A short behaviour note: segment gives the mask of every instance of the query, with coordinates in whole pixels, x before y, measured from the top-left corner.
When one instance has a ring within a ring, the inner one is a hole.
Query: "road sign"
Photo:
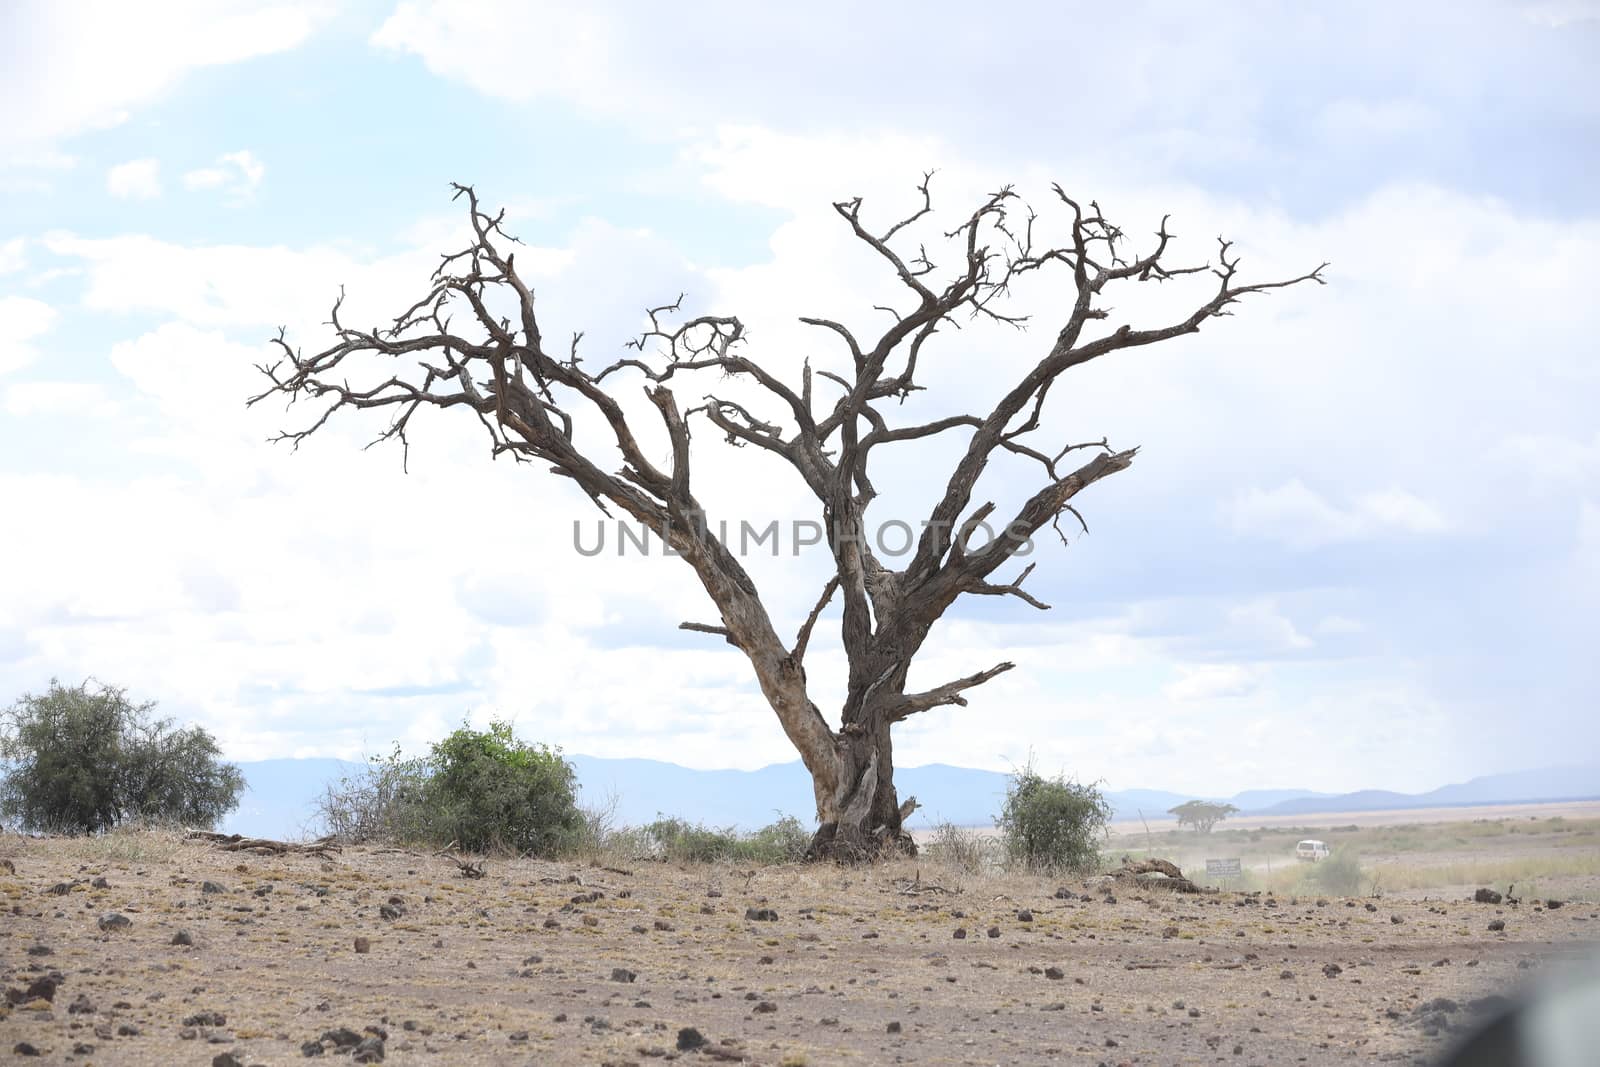
[[[1238,857],[1227,859],[1206,859],[1206,874],[1208,879],[1225,879],[1241,877],[1241,861]]]

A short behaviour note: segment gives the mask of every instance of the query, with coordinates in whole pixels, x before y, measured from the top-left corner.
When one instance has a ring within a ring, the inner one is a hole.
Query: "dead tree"
[[[935,622],[963,596],[1013,596],[1041,611],[1049,606],[1021,588],[1033,565],[1008,582],[993,575],[1035,535],[1067,514],[1082,522],[1071,501],[1088,486],[1130,466],[1137,451],[1098,443],[1038,444],[1047,396],[1062,374],[1099,357],[1192,334],[1247,295],[1321,279],[1322,267],[1292,279],[1243,285],[1230,243],[1221,240],[1214,262],[1172,266],[1166,218],[1140,254],[1092,201],[1085,207],[1053,186],[1072,221],[1060,245],[1035,239],[1036,216],[1009,187],[991,195],[945,237],[959,262],[941,272],[924,250],[903,251],[909,233],[934,211],[926,176],[916,210],[883,229],[869,227],[859,197],[833,204],[841,221],[906,289],[908,310],[885,308],[893,322],[871,337],[832,319],[801,317],[849,354],[846,374],[804,368],[797,383],[785,381],[747,354],[746,328],[736,316],[680,317],[680,301],[648,310],[649,325],[618,360],[593,370],[576,352],[550,349],[500,213],[488,214],[469,185],[453,187],[466,202],[474,238],[466,249],[444,257],[423,296],[384,327],[360,330],[341,321],[339,299],[332,311],[333,344],[308,356],[279,335],[280,360],[260,368],[272,384],[250,404],[275,395],[321,402],[310,424],[275,438],[297,445],[344,409],[387,408],[391,419],[376,439],[405,441],[410,420],[421,408],[462,408],[486,429],[494,454],[539,462],[576,483],[605,514],[619,510],[660,534],[694,572],[721,617],[716,624],[684,623],[685,628],[719,635],[748,658],[763,695],[813,778],[818,823],[812,854],[848,858],[909,841],[901,827],[915,800],[902,804],[893,785],[892,728],[912,716],[939,706],[967,704],[967,692],[1014,666],[1004,661],[924,691],[907,691],[907,671]],[[753,581],[696,500],[691,472],[691,419],[703,419],[730,443],[760,449],[798,473],[820,510],[835,569],[791,641],[782,637]],[[1004,299],[1018,278],[1049,269],[1071,280],[1054,332],[1035,364],[987,411],[897,426],[886,408],[918,389],[919,356],[937,330],[967,316],[1021,326],[1026,318],[1006,312]],[[876,451],[944,434],[963,434],[967,443],[902,570],[884,566],[868,541],[865,516],[876,494],[869,472]],[[1115,285],[1168,281],[1188,276],[1211,279],[1188,314],[1148,330],[1108,323],[1107,290]],[[809,694],[802,662],[814,627],[833,597],[842,597],[841,636],[849,673],[836,730]],[[1039,486],[986,544],[974,543],[996,506],[974,501],[975,487],[993,459],[1007,452],[1038,465]],[[654,463],[618,400],[630,378],[641,382],[671,449],[670,464]],[[672,387],[698,373],[741,381],[768,406],[713,395],[684,409]],[[367,385],[350,385],[359,357],[387,357],[395,365]],[[580,411],[608,427],[601,440],[580,442],[574,426]],[[820,379],[839,395],[822,401]],[[466,318],[469,329],[453,328],[451,314]]]

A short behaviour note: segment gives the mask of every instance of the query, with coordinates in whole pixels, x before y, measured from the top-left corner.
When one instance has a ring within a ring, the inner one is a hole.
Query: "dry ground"
[[[1593,903],[1520,905],[1229,894],[1197,897],[1075,879],[961,875],[925,860],[864,869],[489,862],[487,877],[467,880],[444,858],[413,853],[356,849],[323,858],[243,855],[171,836],[120,834],[93,841],[0,838],[0,1053],[26,1063],[242,1064],[300,1063],[307,1050],[335,1054],[330,1031],[383,1034],[386,1063],[1343,1063],[1426,1060],[1490,1009],[1483,999],[1594,952],[1600,912]],[[710,1043],[695,1051],[679,1052],[683,1028],[693,1028]]]

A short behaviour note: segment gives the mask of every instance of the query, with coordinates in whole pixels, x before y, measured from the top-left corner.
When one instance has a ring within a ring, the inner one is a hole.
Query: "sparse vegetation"
[[[964,874],[977,874],[983,871],[992,851],[986,838],[980,833],[971,829],[959,827],[949,822],[942,822],[935,828],[928,847],[930,858],[937,860]]]
[[[1099,865],[1099,844],[1105,839],[1111,814],[1110,806],[1095,786],[1067,781],[1062,775],[1047,780],[1029,764],[1012,774],[1002,812],[996,820],[1010,861],[1033,870],[1086,871]]]
[[[651,856],[671,862],[683,863],[731,861],[743,863],[766,864],[797,862],[804,859],[812,835],[796,817],[781,815],[777,821],[751,833],[742,833],[731,827],[716,829],[677,818],[663,816],[639,831]]]
[[[1342,847],[1335,849],[1327,859],[1318,862],[1309,870],[1308,881],[1319,890],[1330,895],[1345,896],[1359,895],[1363,885],[1360,853],[1353,848]]]
[[[244,785],[239,768],[222,761],[213,737],[199,726],[177,727],[172,719],[154,717],[155,702],[133,703],[124,688],[88,682],[68,687],[53,679],[44,695],[24,695],[0,716],[0,760],[7,768],[0,782],[0,815],[18,820],[24,827],[48,832],[94,834],[129,823],[170,823],[207,828],[236,806]]]

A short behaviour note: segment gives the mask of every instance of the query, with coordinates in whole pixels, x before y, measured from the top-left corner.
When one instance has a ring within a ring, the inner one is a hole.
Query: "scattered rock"
[[[769,1001],[762,1001],[757,1003],[753,1011],[758,1014],[767,1014],[774,1013],[778,1010],[776,1003]]]
[[[1063,970],[1057,966],[1050,966],[1045,968],[1044,975],[1047,979],[1054,980],[1059,980],[1064,979],[1065,975]]]
[[[229,891],[222,885],[213,881],[207,880],[202,882],[201,889],[202,894],[224,894]]]
[[[986,932],[986,936],[992,939],[998,938],[1002,935],[999,926],[990,926]]]
[[[965,927],[957,927],[952,934],[953,939],[965,939],[967,936],[967,931]]]
[[[890,1034],[897,1034],[901,1033],[903,1028],[901,1022],[896,1019],[887,1023],[886,1028],[886,1032]]]
[[[96,876],[90,883],[92,888],[99,889],[110,889],[110,882],[103,876]]]
[[[372,946],[369,938],[363,936],[359,936],[354,939],[354,951],[358,954],[369,954]]]
[[[614,982],[625,983],[631,983],[635,981],[637,977],[637,972],[623,967],[617,967],[612,970],[610,980]]]
[[[1322,973],[1329,978],[1333,978],[1342,973],[1343,968],[1336,963],[1327,963],[1322,969]]]
[[[245,1067],[244,1062],[231,1052],[223,1052],[214,1056],[211,1062],[212,1067]]]
[[[25,1057],[37,1057],[42,1055],[41,1051],[29,1042],[23,1041],[13,1045],[13,1053],[18,1056]]]
[[[778,915],[776,911],[770,908],[747,908],[745,915],[746,921],[778,921]]]
[[[1474,902],[1492,904],[1496,905],[1502,903],[1503,898],[1501,894],[1488,888],[1480,888],[1476,890],[1473,898]]]
[[[53,1002],[56,992],[61,980],[57,975],[44,975],[30,983],[25,992],[25,1000],[40,999]]]
[[[362,1042],[362,1035],[346,1027],[340,1027],[325,1031],[321,1036],[320,1041],[324,1043],[330,1043],[339,1049],[352,1049]]]
[[[132,926],[131,920],[119,913],[112,912],[101,916],[97,921],[97,925],[102,931],[123,930]]]
[[[676,1045],[677,1051],[684,1052],[691,1051],[707,1046],[709,1042],[700,1031],[692,1027],[680,1028],[677,1035]]]
[[[1034,916],[1031,910],[1023,908],[1017,912],[1017,918],[1019,922],[1028,923],[1034,921]]]
[[[1492,932],[1500,932],[1504,931],[1506,925],[1504,920],[1498,919],[1490,921],[1487,925],[1487,929]]]
[[[383,1039],[375,1035],[362,1039],[352,1054],[352,1061],[356,1063],[378,1063],[383,1061],[385,1057],[385,1043]]]
[[[195,940],[192,934],[186,930],[179,929],[173,936],[170,942],[171,945],[178,946],[191,947],[195,945]]]
[[[183,1021],[183,1025],[188,1026],[220,1027],[226,1025],[226,1018],[223,1012],[209,1011],[204,1011],[187,1016]]]

